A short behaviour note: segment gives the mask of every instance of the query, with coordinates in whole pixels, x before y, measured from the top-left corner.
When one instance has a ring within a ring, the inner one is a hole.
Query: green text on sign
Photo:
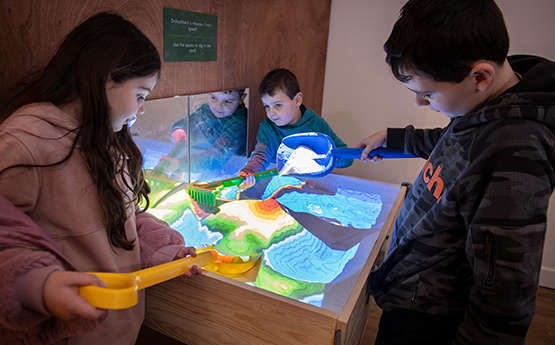
[[[164,45],[165,61],[169,62],[174,61],[217,61],[217,16],[168,8],[163,8],[164,24]]]

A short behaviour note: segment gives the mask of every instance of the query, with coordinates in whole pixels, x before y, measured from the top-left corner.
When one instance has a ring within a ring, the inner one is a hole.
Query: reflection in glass
[[[247,130],[247,109],[244,103],[245,89],[208,93],[208,100],[193,111],[191,115],[176,122],[172,127],[172,140],[175,144],[181,141],[189,141],[191,148],[196,150],[192,152],[188,159],[181,159],[178,171],[185,171],[188,167],[192,173],[196,173],[205,170],[217,170],[231,159],[234,155],[245,156],[246,152]]]
[[[141,115],[131,129],[137,144],[142,152],[147,178],[151,186],[162,183],[167,185],[172,183],[185,182],[189,183],[198,181],[209,182],[237,175],[246,162],[248,115],[248,89],[240,89],[154,100],[145,102],[145,114]]]

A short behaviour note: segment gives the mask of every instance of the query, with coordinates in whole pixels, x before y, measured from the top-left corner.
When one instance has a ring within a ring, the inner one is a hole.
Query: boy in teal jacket
[[[267,169],[270,163],[275,163],[277,150],[283,138],[290,135],[299,133],[316,132],[328,135],[333,141],[337,148],[348,147],[334,132],[324,119],[302,104],[302,95],[297,78],[291,71],[283,68],[271,70],[260,83],[259,92],[268,117],[260,125],[257,137],[257,144],[246,165],[240,172],[240,176],[245,176],[246,180],[241,184],[240,188],[251,188],[255,183],[255,179],[252,174]],[[353,159],[339,159],[334,167],[342,168],[351,166]]]

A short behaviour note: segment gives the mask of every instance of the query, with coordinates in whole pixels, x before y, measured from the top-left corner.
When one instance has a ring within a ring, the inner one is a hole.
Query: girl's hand
[[[107,312],[106,310],[97,308],[88,303],[86,299],[78,294],[78,286],[92,285],[102,287],[107,287],[107,285],[99,279],[96,275],[78,272],[62,271],[54,271],[48,277],[43,288],[43,299],[45,307],[50,313],[59,318],[66,321],[74,319],[78,317],[91,320],[97,320],[104,316]]]
[[[174,260],[180,259],[189,256],[196,257],[197,255],[196,251],[194,247],[182,247],[179,251],[174,258]],[[180,276],[182,278],[186,278],[193,277],[203,272],[203,270],[195,265],[193,265],[189,271]]]
[[[363,139],[357,146],[357,148],[364,148],[363,152],[362,152],[360,160],[364,162],[373,161],[381,161],[382,157],[377,156],[371,157],[368,156],[371,150],[381,147],[386,147],[387,141],[387,130],[383,130]]]

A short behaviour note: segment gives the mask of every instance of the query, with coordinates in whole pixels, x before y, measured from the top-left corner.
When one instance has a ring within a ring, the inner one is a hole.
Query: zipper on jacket
[[[412,297],[411,298],[411,303],[415,303],[413,302],[415,301],[418,290],[418,288],[416,288],[413,293]]]
[[[414,303],[418,292],[418,288],[420,283],[421,275],[421,273],[419,273],[418,276],[418,278],[416,286],[411,297],[411,303]]]
[[[492,234],[488,233],[486,237],[486,241],[484,251],[485,256],[488,263],[488,270],[486,279],[485,283],[488,287],[489,286],[493,285],[494,275],[494,264],[495,260],[494,255],[494,238]]]

